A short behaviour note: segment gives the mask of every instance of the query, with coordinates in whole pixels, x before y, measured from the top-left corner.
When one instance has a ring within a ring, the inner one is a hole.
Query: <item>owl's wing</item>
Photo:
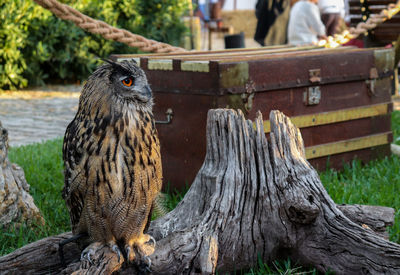
[[[83,156],[83,150],[79,147],[82,143],[78,134],[79,129],[81,124],[76,117],[68,126],[64,137],[63,148],[63,154],[65,177],[64,186],[62,194],[70,213],[71,224],[73,232],[74,232],[79,222],[84,204],[84,197],[80,190],[80,185],[85,184],[84,179],[85,173],[79,162]]]

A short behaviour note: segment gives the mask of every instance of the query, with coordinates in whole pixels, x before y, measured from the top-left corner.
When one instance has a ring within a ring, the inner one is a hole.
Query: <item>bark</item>
[[[11,163],[8,159],[8,133],[6,129],[2,127],[1,122],[0,123],[0,226],[7,226],[13,223],[25,223],[32,224],[32,223],[41,225],[44,224],[44,220],[39,210],[34,203],[32,196],[29,193],[29,185],[26,180],[23,169],[17,165]]]
[[[393,143],[391,145],[391,150],[392,154],[394,154],[398,156],[400,156],[400,146]]]
[[[343,213],[349,219],[359,225],[374,232],[383,238],[388,239],[389,235],[387,231],[387,227],[392,226],[394,222],[395,210],[392,208],[380,206],[360,205],[348,205],[342,204],[337,206]]]
[[[151,257],[151,269],[154,274],[211,273],[246,269],[255,265],[259,257],[266,262],[288,256],[304,265],[311,265],[323,272],[330,270],[340,274],[395,274],[400,272],[400,245],[381,238],[373,230],[379,232],[388,225],[393,223],[393,210],[389,208],[361,206],[337,206],[329,196],[320,181],[317,173],[305,159],[304,146],[299,130],[279,111],[270,112],[271,132],[269,142],[265,137],[262,126],[263,119],[259,113],[254,127],[252,122],[245,120],[241,112],[230,110],[211,110],[208,117],[207,130],[207,154],[203,165],[187,194],[174,210],[151,223],[149,232],[157,241],[155,253]],[[24,273],[41,274],[47,273],[108,274],[115,270],[120,270],[120,274],[134,274],[134,267],[128,266],[106,247],[97,253],[91,264],[85,261],[79,262],[79,252],[74,243],[65,248],[69,265],[65,270],[60,266],[56,251],[57,239],[66,238],[67,234],[41,240],[0,258],[0,274]]]

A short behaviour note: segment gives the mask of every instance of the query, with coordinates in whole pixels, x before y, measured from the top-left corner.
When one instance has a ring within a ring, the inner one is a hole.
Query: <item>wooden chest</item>
[[[154,114],[157,120],[165,120],[167,109],[173,113],[171,122],[157,123],[161,144],[165,187],[169,182],[172,187],[180,188],[191,183],[204,160],[206,144],[205,136],[207,111],[213,108],[240,108],[249,119],[254,119],[258,109],[263,113],[266,134],[270,131],[268,117],[271,110],[278,109],[291,117],[293,122],[300,128],[305,143],[307,159],[318,169],[329,167],[339,168],[356,157],[364,161],[389,154],[392,138],[390,122],[390,114],[392,110],[391,96],[393,85],[394,52],[391,48],[363,49],[349,48],[325,49],[312,47],[296,48],[278,46],[273,48],[244,49],[208,52],[191,52],[182,54],[146,55],[113,55],[111,59],[118,60],[134,58],[145,71],[155,96]]]

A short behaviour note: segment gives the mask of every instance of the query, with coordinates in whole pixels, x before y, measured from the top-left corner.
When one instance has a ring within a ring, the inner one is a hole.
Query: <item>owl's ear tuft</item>
[[[122,74],[129,75],[130,73],[130,71],[125,68],[120,64],[117,62],[113,61],[109,59],[100,59],[102,60],[107,63],[108,63],[112,66],[113,70],[121,73]]]
[[[121,67],[118,63],[113,61],[109,59],[101,58],[101,60],[112,65],[114,67]]]

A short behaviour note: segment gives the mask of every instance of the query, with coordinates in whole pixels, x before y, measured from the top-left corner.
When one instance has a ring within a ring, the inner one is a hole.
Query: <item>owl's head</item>
[[[100,97],[109,95],[111,99],[114,98],[123,102],[137,104],[147,106],[152,106],[152,92],[149,86],[145,73],[137,64],[134,60],[125,60],[121,62],[116,62],[109,60],[103,60],[106,62],[98,68],[89,78],[85,88],[88,90],[95,91]]]

